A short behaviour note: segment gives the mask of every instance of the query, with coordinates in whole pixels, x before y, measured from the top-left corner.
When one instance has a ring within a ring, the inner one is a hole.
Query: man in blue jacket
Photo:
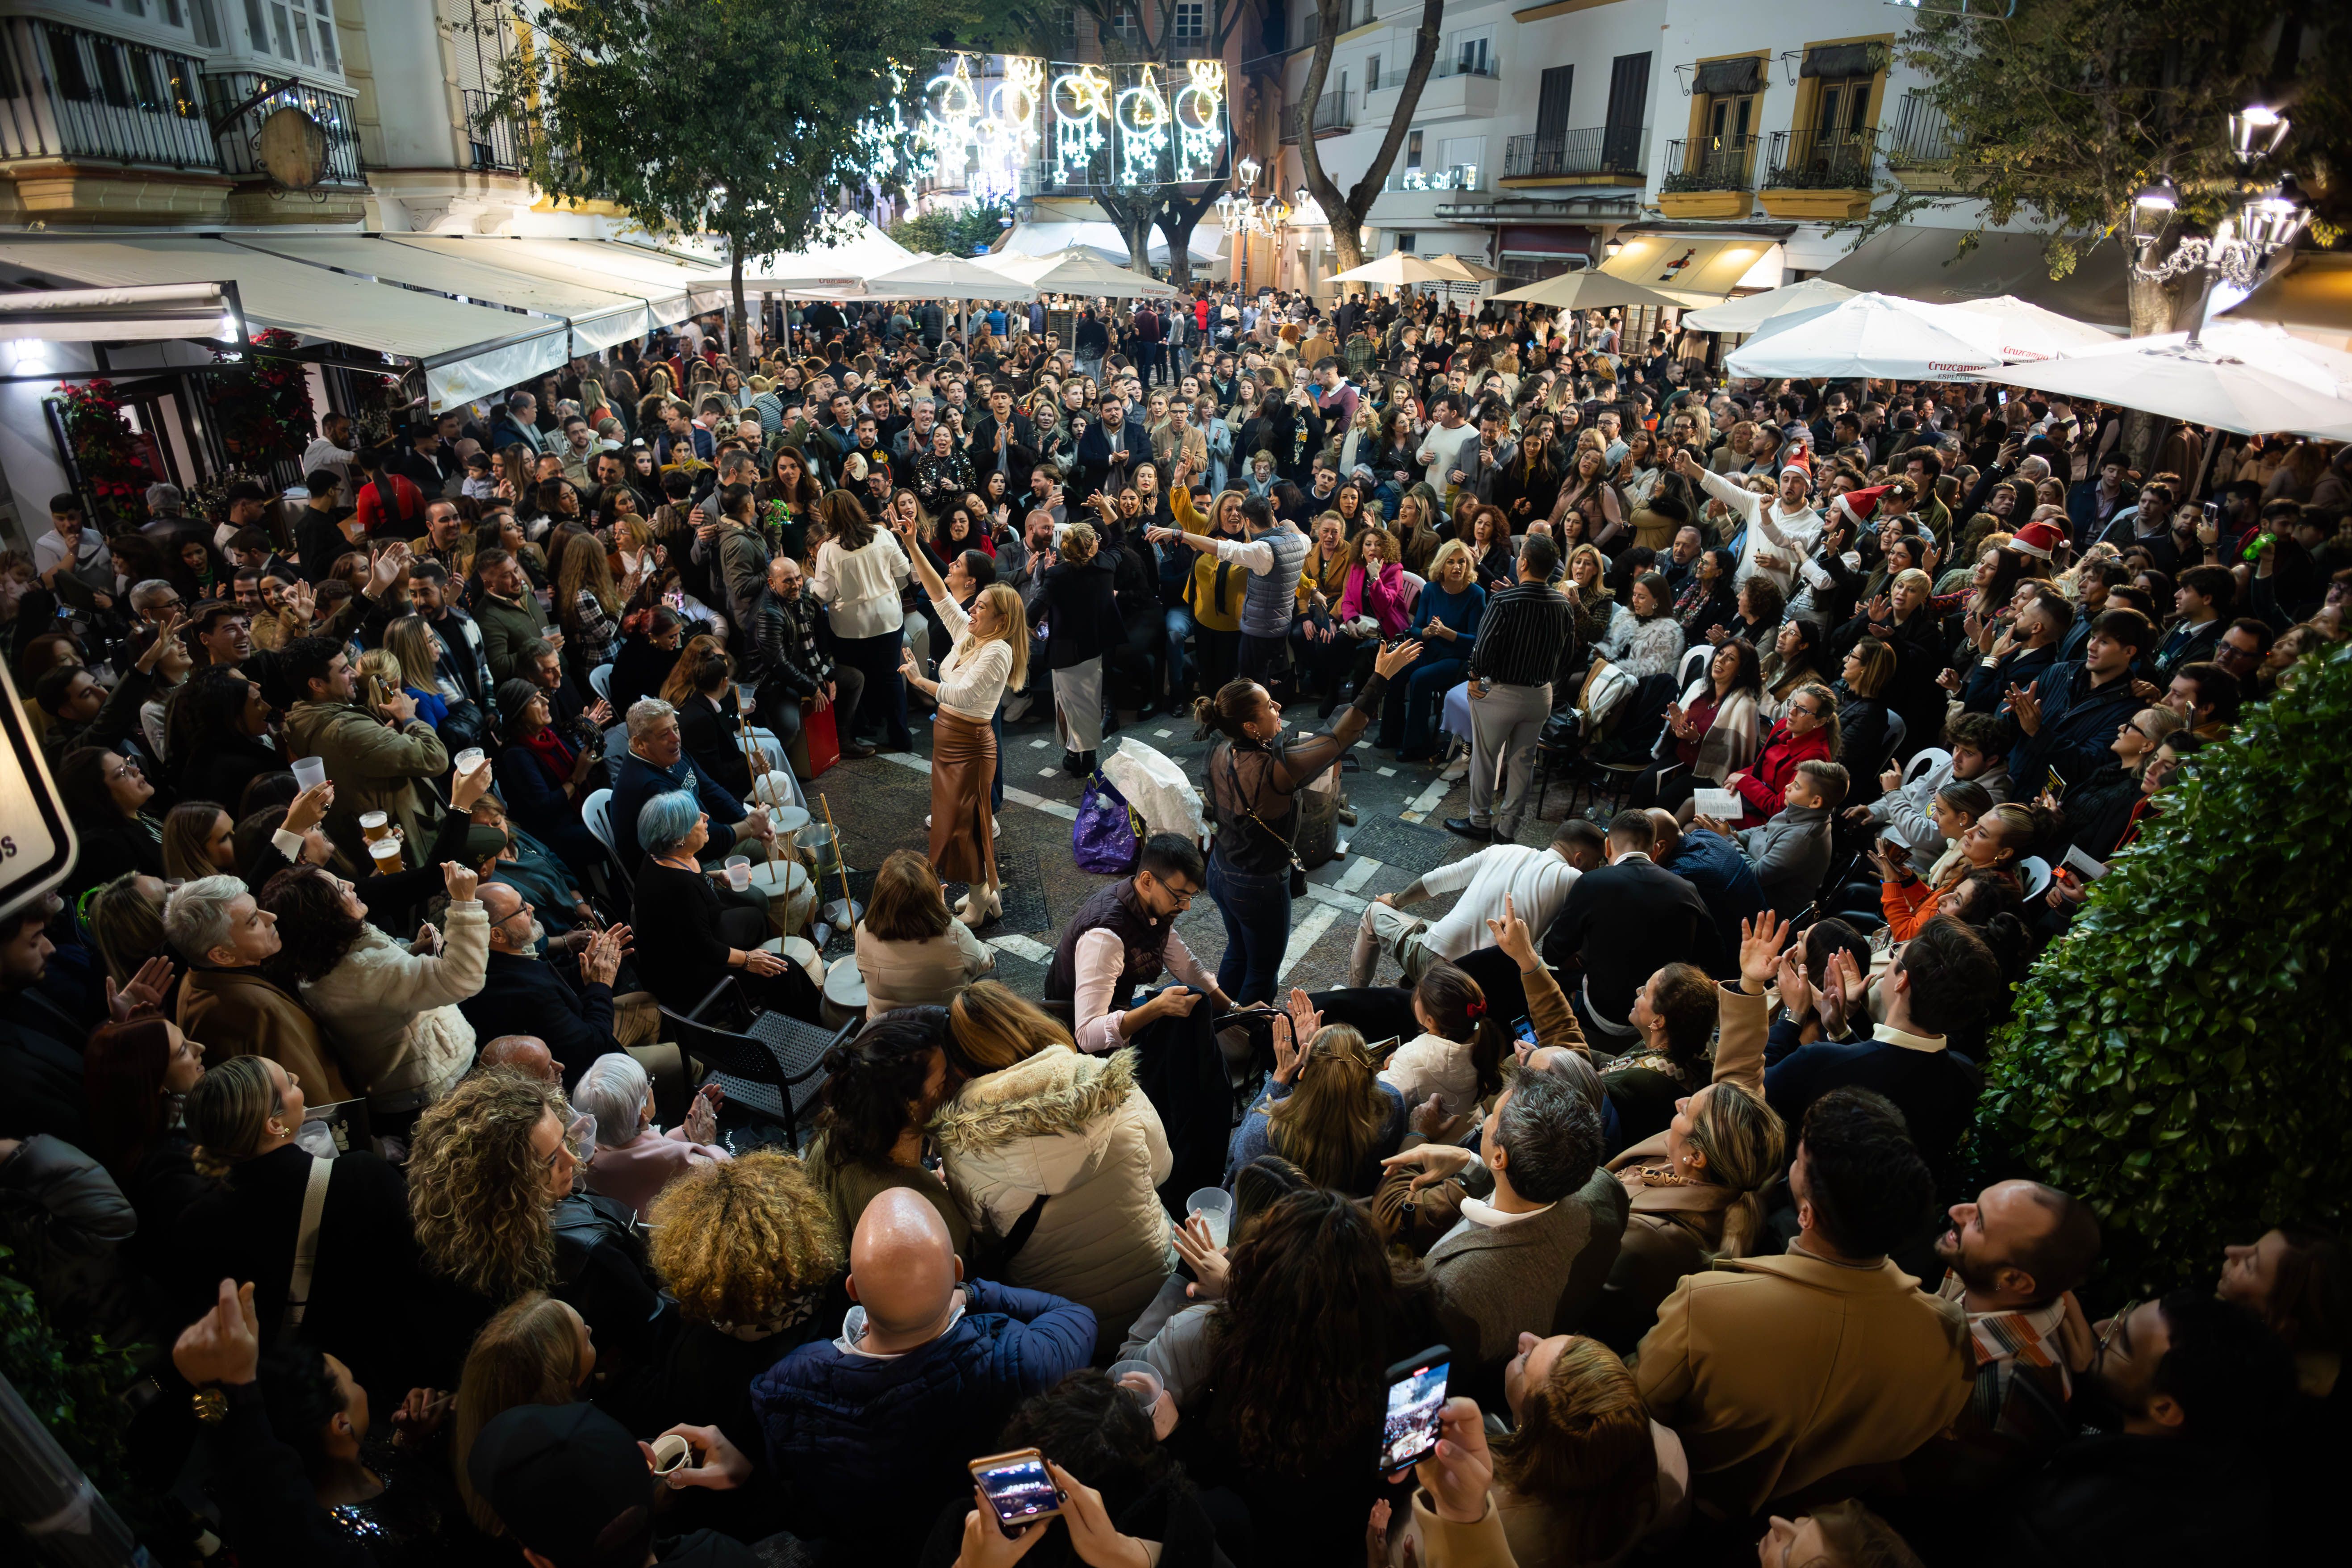
[[[2008,729],[2014,741],[2009,758],[2009,774],[2019,799],[2032,799],[2046,786],[2052,770],[2070,784],[2088,778],[2110,759],[2108,748],[2117,730],[2156,694],[2137,689],[2133,664],[2156,642],[2152,626],[2137,610],[2120,608],[2103,612],[2093,624],[2081,663],[2049,666],[2029,688],[2012,685],[2005,695],[2010,708]]]
[[[854,1537],[870,1563],[910,1560],[945,1501],[970,1496],[969,1461],[990,1452],[1004,1422],[1020,1402],[1089,1363],[1097,1328],[1089,1309],[1049,1295],[979,1280],[961,1284],[961,1266],[940,1215],[920,1194],[903,1186],[882,1192],[863,1211],[851,1241],[847,1292],[866,1311],[861,1335],[801,1345],[753,1382],[751,1393],[774,1475],[791,1484],[807,1534]]]

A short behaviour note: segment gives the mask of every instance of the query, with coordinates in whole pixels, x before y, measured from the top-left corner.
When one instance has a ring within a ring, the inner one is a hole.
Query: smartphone
[[[1034,1447],[971,1460],[968,1466],[977,1487],[994,1510],[1000,1525],[1009,1529],[1061,1513],[1063,1505],[1041,1451]]]
[[[1406,1469],[1433,1451],[1440,1436],[1440,1418],[1446,1400],[1451,1350],[1441,1344],[1390,1367],[1387,1376],[1388,1387],[1380,1468],[1384,1475]]]
[[[1539,1041],[1531,1019],[1523,1015],[1511,1025],[1513,1037],[1530,1049],[1539,1048]]]

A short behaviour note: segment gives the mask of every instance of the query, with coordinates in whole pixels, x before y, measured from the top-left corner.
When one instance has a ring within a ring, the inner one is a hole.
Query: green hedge
[[[2343,1226],[2352,1203],[2352,959],[2346,951],[2352,910],[2352,647],[2307,657],[2299,682],[2252,713],[2230,743],[2205,748],[2165,794],[2166,811],[2094,886],[2067,936],[2051,946],[2021,989],[2013,1021],[1992,1042],[1979,1137],[2054,1184],[2089,1199],[2105,1227],[2104,1286],[2120,1293],[2213,1279],[2225,1242],[2244,1242],[2283,1219]]]

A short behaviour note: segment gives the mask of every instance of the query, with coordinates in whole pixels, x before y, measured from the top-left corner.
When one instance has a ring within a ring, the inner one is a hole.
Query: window
[[[1397,234],[1394,250],[1399,253],[1411,254],[1417,249],[1417,234],[1412,232],[1404,232]]]
[[[243,9],[252,50],[257,53],[267,54],[270,52],[268,36],[261,7],[261,0],[243,0]]]
[[[1730,138],[1736,141],[1751,136],[1759,94],[1747,93],[1716,96],[1708,104],[1707,135],[1714,140]]]
[[[1472,189],[1476,187],[1484,162],[1486,139],[1482,136],[1447,138],[1440,144],[1441,172],[1431,183],[1440,188]]]
[[[1366,68],[1366,93],[1379,90],[1381,84],[1381,56],[1375,54],[1369,57]]]
[[[1419,169],[1423,163],[1424,132],[1420,130],[1412,130],[1408,134],[1406,148],[1406,168],[1411,169]]]
[[[143,17],[145,14],[144,0],[121,0],[123,11],[128,16]]]
[[[100,98],[110,106],[127,109],[132,106],[132,99],[124,71],[121,47],[110,41],[93,37],[91,41],[99,69]]]
[[[1174,10],[1174,33],[1177,39],[1196,42],[1205,37],[1205,0],[1180,0]]]
[[[297,3],[292,14],[293,27],[301,60],[307,66],[316,66],[317,60],[310,27],[310,14]]]
[[[1648,52],[1617,57],[1612,63],[1610,95],[1606,111],[1602,154],[1604,168],[1610,171],[1638,171],[1642,166],[1643,129],[1647,113],[1651,58]]]
[[[191,15],[196,43],[208,49],[222,47],[224,37],[215,6],[215,0],[191,0]]]
[[[162,79],[163,72],[163,62],[152,50],[131,46],[128,50],[131,84],[138,108],[148,112],[166,112],[171,106]]]
[[[47,31],[51,66],[58,95],[68,101],[90,101],[93,94],[76,34],[61,28],[50,27]]]
[[[1819,83],[1815,121],[1818,140],[1826,142],[1852,138],[1866,128],[1869,104],[1874,78],[1859,78]]]
[[[163,18],[168,24],[175,27],[186,25],[182,0],[161,0]]]
[[[1123,40],[1133,42],[1139,34],[1139,21],[1135,5],[1131,3],[1118,4],[1111,16],[1114,33]]]
[[[1574,68],[1572,64],[1545,68],[1540,79],[1537,122],[1537,132],[1541,146],[1558,146],[1568,130]]]
[[[1489,55],[1490,39],[1486,34],[1457,39],[1454,60],[1456,74],[1484,76],[1492,74]]]
[[[289,60],[297,57],[291,34],[289,15],[286,5],[273,1],[270,8],[277,54]]]

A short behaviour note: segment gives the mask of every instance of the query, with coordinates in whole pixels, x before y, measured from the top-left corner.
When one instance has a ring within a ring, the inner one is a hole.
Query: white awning
[[[1051,254],[1076,245],[1093,249],[1117,266],[1127,267],[1130,260],[1126,240],[1116,225],[1107,221],[1018,223],[997,250],[1033,255]],[[1213,221],[1197,225],[1188,238],[1187,249],[1193,262],[1212,262],[1224,254],[1224,237],[1221,226]],[[1171,259],[1164,237],[1155,226],[1147,258],[1151,265],[1168,265]]]
[[[1773,238],[1748,236],[1673,235],[1637,232],[1620,236],[1625,242],[1619,253],[1604,261],[1599,270],[1668,295],[1689,306],[1702,307],[1722,301],[1761,262],[1772,257],[1779,245]]]
[[[583,356],[644,335],[652,326],[643,298],[515,272],[467,254],[450,255],[361,236],[238,234],[231,243],[312,265],[420,289],[563,320],[572,328],[571,353]]]
[[[844,279],[864,279],[908,266],[919,258],[917,253],[898,243],[861,216],[852,215],[839,226],[840,237],[801,251],[745,258],[744,286],[749,290],[828,286]],[[706,269],[696,287],[714,286],[731,296],[731,268],[715,267]]]
[[[572,286],[619,293],[640,299],[656,327],[682,321],[703,307],[693,297],[693,268],[676,268],[679,275],[656,280],[617,273],[603,266],[587,247],[596,243],[470,236],[388,235],[382,237],[390,243],[484,263],[511,271]]]
[[[0,339],[35,339],[60,342],[142,342],[181,340],[241,341],[235,286],[220,282],[194,283],[78,289],[42,289],[0,295]]]
[[[13,237],[0,241],[0,264],[86,285],[111,288],[235,281],[248,321],[320,342],[335,342],[415,361],[425,369],[431,407],[436,411],[496,393],[566,362],[570,334],[563,321],[468,304],[361,279],[215,239],[194,236],[148,235],[116,238]]]

